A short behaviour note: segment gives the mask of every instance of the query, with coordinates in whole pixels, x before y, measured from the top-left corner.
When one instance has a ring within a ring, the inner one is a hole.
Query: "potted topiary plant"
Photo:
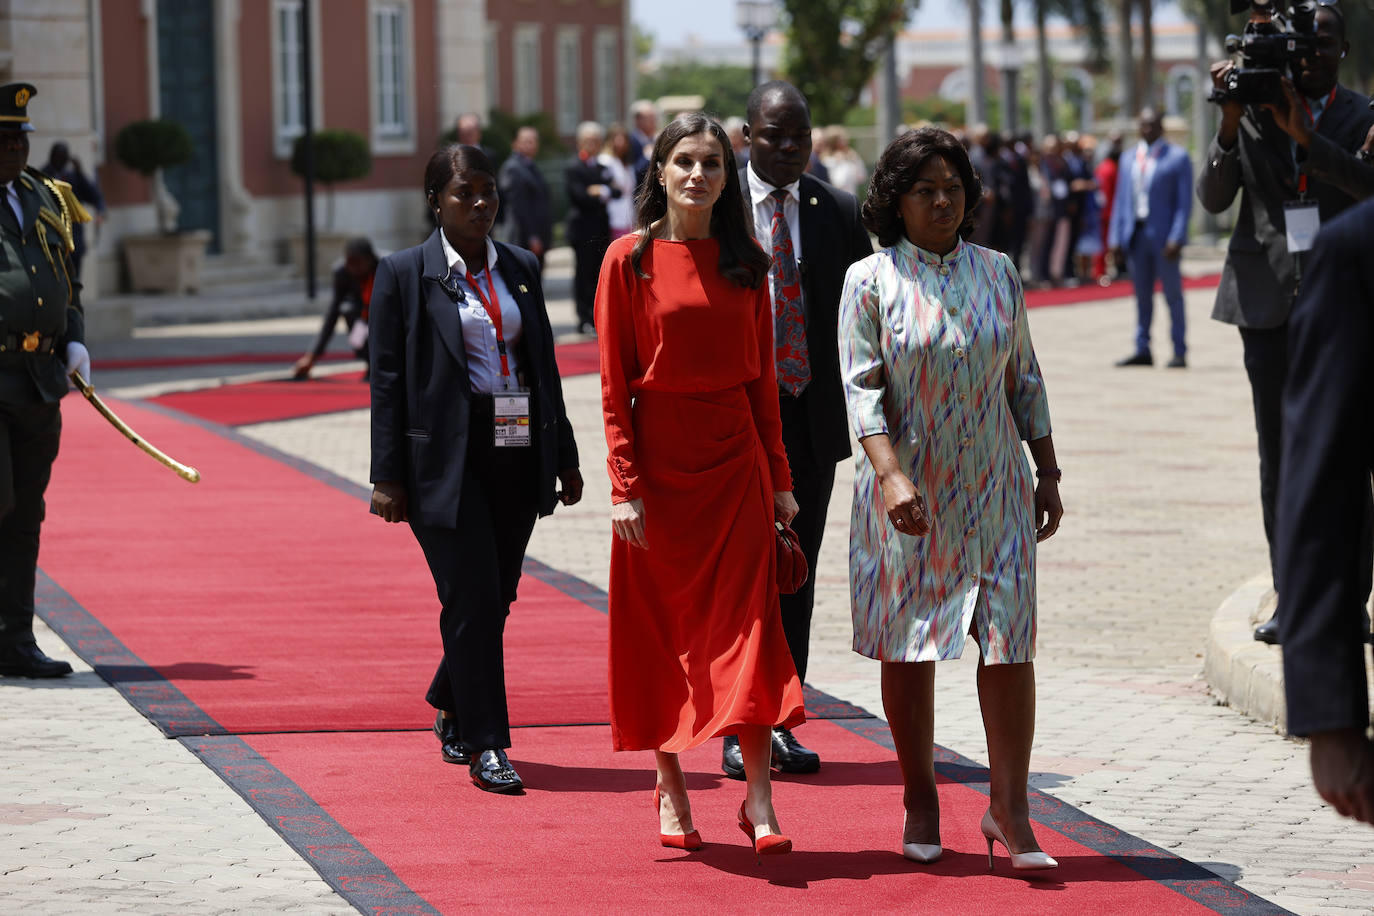
[[[317,274],[327,275],[333,261],[339,257],[350,234],[334,231],[334,184],[364,178],[370,173],[372,163],[368,141],[361,133],[342,129],[325,129],[312,134],[312,151],[314,180],[326,186],[326,214],[323,231],[316,231],[315,240]],[[304,180],[306,176],[304,136],[297,138],[293,146],[290,164],[292,172]],[[300,270],[305,271],[304,238],[302,234],[291,240],[292,261]]]
[[[200,272],[211,233],[205,230],[176,232],[180,207],[163,182],[163,170],[190,162],[194,152],[190,135],[179,122],[159,119],[133,122],[124,126],[115,137],[115,156],[123,165],[151,179],[158,233],[150,235],[126,235],[123,240],[131,287],[138,292],[187,292],[198,288]]]

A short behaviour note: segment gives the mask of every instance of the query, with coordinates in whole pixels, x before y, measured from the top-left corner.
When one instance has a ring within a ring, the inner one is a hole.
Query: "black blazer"
[[[856,197],[804,173],[798,187],[803,305],[806,314],[808,354],[811,361],[812,379],[805,392],[814,459],[819,462],[838,462],[851,454],[847,411],[839,366],[838,337],[838,312],[845,276],[849,266],[873,253],[871,240],[861,221]],[[739,171],[750,225],[754,225],[747,167]]]
[[[1363,646],[1364,604],[1371,585],[1365,526],[1369,523],[1371,474],[1374,469],[1374,419],[1369,410],[1371,387],[1370,359],[1374,351],[1374,260],[1368,256],[1369,240],[1374,237],[1374,201],[1366,201],[1323,227],[1307,262],[1302,292],[1288,323],[1289,362],[1283,409],[1282,476],[1277,509],[1277,580],[1284,583],[1279,610],[1288,728],[1295,736],[1339,728],[1366,728],[1370,721]]]
[[[1292,147],[1288,135],[1279,130],[1267,112],[1255,120],[1248,113],[1242,120],[1236,147],[1224,152],[1214,138],[1196,183],[1199,200],[1210,213],[1226,211],[1239,192],[1241,201],[1212,315],[1215,319],[1244,328],[1261,329],[1280,327],[1288,317],[1297,289],[1296,259],[1287,251],[1284,202],[1299,199]],[[1340,86],[1335,97],[1321,117],[1307,155],[1308,199],[1316,199],[1323,224],[1356,201],[1350,192],[1363,185],[1365,168],[1354,157],[1374,119],[1365,96]]]
[[[514,151],[501,166],[498,182],[501,201],[500,212],[506,221],[508,236],[521,247],[528,247],[531,239],[538,238],[547,250],[553,247],[553,231],[549,190],[542,174],[534,162]]]
[[[567,241],[572,245],[598,240],[610,243],[610,225],[605,199],[588,194],[588,188],[597,184],[605,185],[611,189],[613,199],[621,196],[621,191],[612,184],[609,171],[595,157],[584,160],[579,156],[574,156],[569,162],[565,171],[565,184],[570,206],[567,222]]]
[[[371,360],[371,481],[405,481],[410,519],[425,525],[452,527],[456,524],[468,439],[471,389],[467,374],[465,349],[456,305],[439,285],[448,269],[437,229],[423,244],[390,255],[379,263],[370,307],[369,340]],[[554,342],[544,302],[537,261],[529,251],[496,242],[498,269],[521,310],[523,329],[521,347],[522,383],[532,391],[532,446],[537,452],[537,499],[540,516],[551,514],[556,503],[556,472],[578,467],[577,447],[567,418],[554,355]]]

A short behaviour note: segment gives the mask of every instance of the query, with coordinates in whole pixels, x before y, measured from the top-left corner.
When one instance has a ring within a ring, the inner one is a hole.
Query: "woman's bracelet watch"
[[[1052,467],[1048,468],[1040,468],[1036,470],[1035,474],[1037,478],[1051,478],[1057,482],[1062,481],[1062,471],[1057,467]]]

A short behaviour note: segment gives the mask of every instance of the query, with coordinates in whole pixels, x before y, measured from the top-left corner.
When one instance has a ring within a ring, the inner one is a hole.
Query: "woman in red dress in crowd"
[[[659,135],[637,203],[637,232],[612,242],[601,271],[595,304],[614,531],[609,582],[611,723],[615,750],[655,750],[657,771],[656,800],[663,846],[699,848],[678,753],[724,735],[738,734],[746,770],[747,792],[737,818],[758,854],[788,852],[792,841],[781,835],[770,797],[770,728],[795,726],[804,720],[801,689],[777,611],[773,520],[791,521],[797,510],[781,436],[767,271],[770,257],[758,247],[748,226],[732,148],[721,125],[699,112],[681,114]]]

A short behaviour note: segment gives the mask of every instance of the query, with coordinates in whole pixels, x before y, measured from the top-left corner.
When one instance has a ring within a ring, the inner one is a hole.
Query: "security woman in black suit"
[[[573,433],[567,420],[537,262],[532,253],[489,239],[499,203],[495,169],[480,148],[453,144],[433,154],[424,176],[425,196],[439,227],[423,244],[390,255],[378,265],[371,304],[371,470],[373,510],[388,522],[409,522],[430,566],[442,607],[440,623],[444,655],[426,698],[439,711],[435,726],[446,762],[467,763],[474,784],[487,791],[519,795],[524,786],[504,753],[510,744],[502,645],[504,623],[516,594],[524,553],[537,516],[551,515],[557,501],[569,506],[580,500],[583,486]]]

